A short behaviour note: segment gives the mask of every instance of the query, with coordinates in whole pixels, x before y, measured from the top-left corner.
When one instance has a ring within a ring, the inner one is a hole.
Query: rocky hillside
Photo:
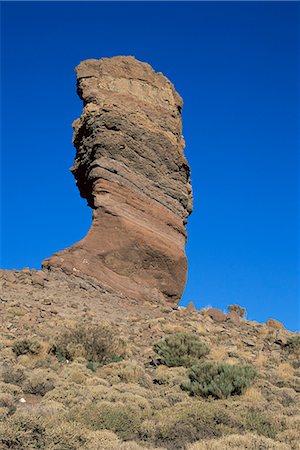
[[[95,279],[64,274],[60,271],[32,271],[25,269],[21,271],[1,271],[0,404],[0,449],[55,449],[59,450],[82,449],[190,449],[298,449],[300,439],[300,366],[299,362],[300,336],[286,330],[276,321],[268,321],[268,325],[245,320],[243,308],[233,306],[229,315],[215,309],[198,311],[191,305],[186,308],[177,308],[161,302],[140,302],[105,291]]]

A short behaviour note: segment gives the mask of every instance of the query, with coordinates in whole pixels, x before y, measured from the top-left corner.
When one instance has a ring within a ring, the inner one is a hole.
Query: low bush
[[[151,378],[149,376],[145,371],[144,367],[140,365],[135,361],[128,361],[124,361],[108,365],[105,366],[98,371],[99,376],[107,380],[112,384],[121,383],[136,383],[142,386],[147,387],[151,386],[152,382]]]
[[[7,364],[5,366],[4,364],[2,371],[2,375],[1,377],[4,382],[7,383],[15,385],[22,385],[26,377],[24,368],[21,365]]]
[[[125,353],[125,343],[122,339],[118,337],[111,325],[97,324],[80,324],[68,330],[67,330],[57,337],[50,349],[50,353],[54,353],[60,361],[68,360],[72,360],[77,357],[82,357],[91,362],[101,365],[106,364],[117,359],[123,358]]]
[[[37,449],[45,449],[45,428],[41,419],[35,416],[21,413],[16,413],[0,423],[0,446],[1,450],[21,450],[28,449],[32,450]]]
[[[37,340],[33,339],[21,339],[23,340],[18,340],[13,343],[12,349],[16,355],[17,356],[29,354],[33,354],[34,355],[39,354],[39,353],[41,349],[41,345]]]
[[[211,396],[218,399],[225,398],[234,395],[241,395],[253,381],[256,375],[254,367],[248,366],[221,364],[210,362],[205,362],[194,366],[188,371],[188,376],[190,381],[181,385],[182,389],[189,391],[191,395],[196,396],[209,397]]]
[[[156,412],[141,424],[141,437],[154,445],[174,450],[185,448],[188,443],[202,439],[220,437],[225,434],[234,432],[236,428],[242,426],[224,404],[215,402],[209,402],[201,400],[195,401],[191,400],[168,407]]]
[[[276,417],[273,417],[269,414],[267,414],[259,409],[250,408],[246,412],[242,414],[245,427],[248,430],[256,433],[256,434],[265,436],[265,437],[274,439],[279,431],[283,431],[285,427],[281,423],[276,420]]]
[[[163,339],[159,342],[155,344],[153,348],[155,352],[159,356],[158,363],[171,367],[180,367],[178,366],[190,367],[198,362],[200,358],[204,357],[209,353],[209,349],[206,344],[202,342],[196,334],[188,333],[175,333]]]
[[[34,394],[44,396],[48,392],[54,389],[57,378],[56,374],[53,371],[45,369],[34,369],[28,376],[26,380],[23,384],[23,389],[25,393]]]
[[[288,450],[289,448],[287,445],[277,442],[271,439],[256,435],[252,433],[248,433],[244,435],[234,434],[217,439],[212,439],[196,442],[187,446],[187,450],[238,450],[242,449],[253,450],[263,449],[274,450]]]
[[[119,442],[118,438],[114,433],[107,431],[92,431],[75,422],[70,422],[62,421],[62,422],[46,430],[46,435],[45,450],[92,450],[107,449],[111,450],[117,446]]]
[[[95,430],[109,430],[114,432],[121,438],[125,440],[132,439],[137,435],[140,423],[140,415],[132,411],[124,404],[120,402],[112,403],[104,401],[97,402],[93,401],[78,405],[70,410],[68,415],[69,419],[83,424]]]

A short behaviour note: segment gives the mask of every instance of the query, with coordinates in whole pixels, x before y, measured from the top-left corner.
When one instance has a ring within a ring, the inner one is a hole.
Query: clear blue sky
[[[186,154],[191,166],[194,195],[194,211],[189,220],[187,252],[189,264],[189,277],[182,304],[192,300],[199,309],[209,304],[222,309],[233,302],[247,307],[249,318],[263,322],[272,317],[281,320],[288,329],[299,330],[298,211],[299,139],[299,2],[190,3],[40,2],[2,2],[2,165],[2,255],[1,266],[6,269],[29,267],[39,268],[44,258],[82,238],[90,226],[91,212],[79,195],[73,177],[68,171],[74,157],[71,122],[81,114],[81,103],[76,94],[74,67],[82,60],[120,55],[134,55],[168,76],[184,99],[183,132],[186,142]]]

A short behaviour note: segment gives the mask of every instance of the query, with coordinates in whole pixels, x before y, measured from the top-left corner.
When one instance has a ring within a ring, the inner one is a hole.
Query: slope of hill
[[[65,274],[57,270],[38,272],[25,269],[21,271],[1,271],[0,402],[0,449],[48,449],[66,450],[75,449],[189,449],[298,449],[300,438],[300,366],[299,362],[300,336],[284,329],[275,320],[267,325],[245,320],[235,314],[225,315],[217,311],[196,311],[192,307],[176,309],[167,303],[141,303],[104,290],[93,278]]]

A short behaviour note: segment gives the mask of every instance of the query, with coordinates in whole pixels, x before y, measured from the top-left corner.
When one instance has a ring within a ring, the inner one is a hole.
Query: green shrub
[[[163,364],[169,367],[180,367],[178,366],[190,367],[195,364],[203,357],[209,353],[209,349],[206,344],[201,341],[197,335],[189,333],[175,333],[165,338],[154,345],[153,349],[159,355],[158,363]]]
[[[68,360],[72,360],[77,357],[82,357],[91,363],[97,363],[97,365],[102,365],[117,360],[124,357],[125,349],[125,344],[123,340],[118,338],[112,327],[107,325],[85,324],[81,324],[63,332],[60,336],[59,335],[50,349],[50,353],[54,353],[60,361]]]
[[[39,353],[41,349],[41,345],[37,340],[31,339],[21,339],[23,340],[18,340],[14,342],[12,348],[14,352],[17,356],[28,354],[37,354]]]
[[[215,398],[226,398],[233,395],[241,395],[245,390],[254,380],[256,373],[254,367],[248,366],[221,364],[210,362],[206,362],[193,366],[188,372],[189,382],[181,385],[182,389],[189,391],[191,395],[198,396],[207,397],[211,396]]]

